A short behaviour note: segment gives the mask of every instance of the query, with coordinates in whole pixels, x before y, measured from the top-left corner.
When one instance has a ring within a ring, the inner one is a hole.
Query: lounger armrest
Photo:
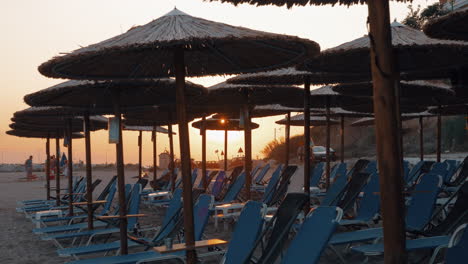
[[[132,214],[128,215],[122,216],[117,215],[103,216],[98,216],[97,219],[105,220],[106,219],[114,219],[123,218],[140,217],[144,217],[148,215],[145,214]]]
[[[127,238],[131,240],[136,243],[147,246],[151,246],[151,243],[143,239],[141,239],[137,237],[129,235],[127,235]]]
[[[97,200],[99,201],[86,202],[88,201],[82,202],[76,202],[72,204],[74,205],[83,205],[94,204],[98,204],[107,203],[107,200]]]

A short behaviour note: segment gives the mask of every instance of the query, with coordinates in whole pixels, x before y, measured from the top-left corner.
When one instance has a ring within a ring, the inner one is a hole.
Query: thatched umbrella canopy
[[[442,39],[459,40],[468,41],[468,7],[458,10],[454,11],[444,16],[433,19],[429,21],[425,24],[423,29],[425,33],[429,36],[433,38]]]
[[[177,81],[177,113],[179,124],[179,130],[183,179],[184,183],[184,219],[185,241],[188,246],[194,246],[194,236],[192,206],[192,194],[190,176],[190,149],[188,137],[188,127],[186,119],[184,83],[185,76],[200,76],[252,72],[271,69],[293,65],[301,61],[307,56],[315,56],[320,50],[319,45],[312,41],[289,36],[258,31],[240,27],[236,27],[199,18],[193,17],[175,9],[167,14],[145,25],[136,27],[120,35],[93,45],[76,50],[69,54],[54,58],[39,67],[39,71],[46,76],[64,78],[82,79],[125,78],[147,78],[175,76]],[[194,263],[196,259],[195,250],[187,250],[187,263]],[[122,242],[122,254],[127,254],[126,240]],[[247,182],[250,178],[250,169],[246,170]]]
[[[401,73],[404,72],[403,78],[411,80],[428,79],[442,79],[452,75],[452,73],[465,64],[468,59],[468,43],[457,41],[432,39],[425,35],[423,32],[394,21],[391,25],[392,40],[392,44],[397,54]],[[342,82],[359,82],[371,80],[369,59],[371,43],[368,35],[323,51],[321,55],[316,58],[306,61],[300,69],[305,70],[317,71],[335,74],[340,73],[346,73],[342,76],[335,75],[340,79],[329,81]]]
[[[14,129],[6,131],[6,134],[13,136],[28,138],[42,138],[40,139],[49,138],[53,138],[57,137],[62,139],[65,135],[62,133],[57,134],[56,132],[47,132],[34,130]],[[84,135],[80,133],[72,133],[72,138],[75,139],[79,139],[84,138]]]
[[[167,78],[163,79],[116,80],[102,81],[75,81],[77,80],[67,81],[25,96],[25,102],[34,106],[66,106],[83,109],[81,114],[85,115],[85,120],[90,113],[110,114],[114,114],[118,123],[121,124],[121,112],[131,111],[133,107],[151,106],[156,103],[163,104],[175,104],[176,91],[176,81],[172,79]],[[125,187],[122,136],[121,130],[122,126],[118,125],[118,143],[116,144],[117,162],[118,188],[119,192],[121,240],[124,249],[127,242],[126,224],[127,220],[124,216],[126,215],[126,205],[124,191]],[[206,91],[203,86],[187,82],[186,89],[188,100],[197,96],[204,95]],[[91,162],[90,159],[91,153],[87,151],[87,164]],[[90,174],[91,168],[89,167],[86,172]],[[91,145],[87,142],[87,150]],[[92,220],[89,227],[92,228]]]
[[[459,115],[464,115],[468,114],[468,104],[455,104],[453,105],[444,105],[439,108],[437,107],[432,108],[427,111],[430,113],[436,115],[440,114],[444,116],[449,116],[454,115],[452,116]]]
[[[313,126],[323,126],[327,125],[327,121],[326,117],[320,116],[315,116],[311,115],[309,119],[311,123],[309,123]],[[291,116],[290,125],[295,126],[303,126],[304,122],[304,114],[300,114],[292,117]],[[278,124],[285,125],[287,121],[286,117],[282,119],[274,122]],[[330,119],[330,124],[339,124],[339,121],[335,119]]]
[[[417,81],[401,81],[399,86],[400,90],[399,95],[401,98],[414,97],[418,97],[421,102],[421,97],[434,97],[438,98],[449,97],[453,97],[455,93],[451,88],[452,87],[441,82],[419,80]],[[337,92],[344,95],[355,96],[373,96],[373,87],[372,82],[359,82],[357,83],[343,83],[337,84],[332,87],[333,91]]]
[[[221,130],[225,132],[224,137],[224,170],[227,171],[228,167],[227,163],[228,157],[227,152],[228,154],[228,131],[244,131],[244,125],[241,125],[240,119],[226,118],[209,118],[209,119],[197,121],[192,123],[192,127],[199,129],[203,131],[208,130]],[[259,127],[259,125],[253,122],[250,122],[250,128],[255,129]]]
[[[266,117],[270,116],[286,114],[292,112],[302,112],[304,108],[288,107],[278,104],[271,104],[269,105],[259,105],[255,106],[251,112],[251,116],[254,118]]]
[[[86,130],[93,131],[107,128],[108,120],[102,116],[83,116],[83,110],[78,108],[56,107],[31,107],[29,108],[15,112],[12,119],[15,123],[11,125],[12,128],[19,129],[33,129],[37,131],[44,131],[64,134],[68,140],[68,144],[67,144],[69,164],[71,164],[73,160],[73,148],[72,132],[80,132],[84,130],[83,125],[87,119],[89,125]],[[68,184],[69,192],[72,193],[73,166],[69,165],[67,168],[69,177],[68,180]],[[69,195],[69,215],[73,216],[73,195]],[[58,162],[54,165],[57,167],[56,172],[56,185],[60,187],[60,179],[59,175]],[[58,145],[59,138],[56,137],[56,153],[58,158],[60,153]],[[88,211],[91,210],[89,219],[92,223],[92,204],[88,204]],[[60,188],[56,187],[57,197],[60,195]],[[91,189],[89,187],[90,197],[92,196]],[[92,179],[87,184],[92,185]],[[60,204],[60,199],[57,199],[57,204]]]
[[[376,124],[378,141],[377,145],[380,183],[381,187],[382,213],[387,220],[383,220],[384,233],[385,263],[402,263],[406,262],[405,244],[406,240],[404,217],[403,181],[399,176],[403,167],[401,153],[398,149],[398,125],[399,107],[394,89],[400,79],[400,75],[394,49],[392,47],[392,35],[390,27],[390,12],[389,1],[341,0],[268,0],[264,1],[256,0],[218,0],[234,3],[248,3],[260,5],[272,4],[280,6],[287,6],[311,4],[315,5],[334,4],[345,4],[349,5],[367,2],[368,10],[368,26],[369,34],[373,40],[370,46],[370,55],[366,61],[370,61],[370,70],[365,73],[372,72],[372,78],[374,82],[374,88],[377,92],[374,98],[376,116],[378,120]],[[345,78],[357,80],[356,75],[345,70],[329,74],[326,84],[342,82]],[[304,169],[304,178],[308,177],[311,168],[306,162]],[[305,126],[306,143],[308,139],[308,124],[306,121]],[[306,80],[305,82],[306,93],[310,92]],[[306,147],[306,158],[311,155]],[[309,108],[307,98],[305,100],[305,107]],[[310,114],[305,108],[305,115]],[[304,188],[309,188],[307,183]],[[363,60],[365,56],[358,59]],[[334,76],[335,80],[331,81]]]
[[[114,114],[113,96],[117,92],[120,99],[119,103],[123,112],[130,111],[136,107],[159,105],[174,105],[176,96],[175,89],[176,83],[174,79],[165,78],[163,79],[116,80],[106,81],[79,81],[75,80],[67,81],[25,96],[24,101],[28,104],[34,106],[63,106],[80,109],[84,109],[92,113],[107,114]],[[186,91],[189,101],[206,93],[205,87],[186,81]]]
[[[348,6],[356,4],[365,4],[368,0],[209,0],[212,1],[218,1],[231,3],[235,5],[242,4],[249,4],[259,6],[271,5],[280,6],[287,6],[289,9],[293,6],[320,5],[326,5],[330,4],[333,5],[337,4],[342,5],[346,5]],[[401,2],[408,2],[411,0],[395,0]]]

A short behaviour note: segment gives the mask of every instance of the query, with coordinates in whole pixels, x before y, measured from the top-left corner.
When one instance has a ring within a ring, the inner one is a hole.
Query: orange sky
[[[210,3],[199,0],[166,0],[162,1],[146,0],[133,1],[115,0],[83,0],[79,1],[45,0],[39,1],[18,0],[4,2],[0,11],[0,20],[2,27],[2,34],[0,48],[0,85],[2,99],[0,106],[0,163],[23,162],[30,154],[35,156],[36,163],[39,158],[44,159],[44,140],[17,138],[5,134],[13,112],[27,107],[21,98],[26,94],[45,88],[63,81],[56,79],[49,79],[39,74],[37,70],[38,65],[61,52],[67,52],[106,39],[124,32],[133,26],[144,24],[172,10],[174,6],[191,15],[215,21],[261,30],[298,36],[311,39],[319,43],[322,50],[362,36],[366,33],[365,23],[367,14],[367,6],[342,7],[320,6],[295,7],[290,9],[275,7],[256,7],[245,5],[235,7],[229,4]],[[267,118],[253,120],[260,124],[260,128],[253,131],[253,157],[262,157],[260,152],[266,144],[273,139],[275,128],[278,135],[284,135],[284,129],[273,122],[283,117],[281,116]],[[93,155],[93,163],[112,162],[115,156],[115,146],[107,144],[107,131],[92,133]],[[124,132],[125,162],[134,164],[137,160],[137,132]],[[208,140],[208,160],[217,160],[214,150],[223,148],[223,132],[210,132]],[[198,130],[191,128],[191,154],[198,161],[201,157],[201,138]],[[236,154],[238,148],[243,146],[243,132],[229,132],[229,146],[234,152],[230,152],[229,157]],[[408,13],[407,4],[391,2],[391,17],[401,21]],[[151,164],[151,142],[149,133],[144,133],[144,164]],[[189,79],[203,85],[211,85],[224,80],[223,76]],[[84,159],[84,140],[77,140],[74,146],[74,159]],[[168,148],[168,141],[166,135],[158,134],[158,152]],[[436,0],[414,0],[414,4],[424,6],[437,2]],[[302,128],[292,128],[292,134],[301,133]],[[178,144],[176,139],[176,153],[178,156]]]

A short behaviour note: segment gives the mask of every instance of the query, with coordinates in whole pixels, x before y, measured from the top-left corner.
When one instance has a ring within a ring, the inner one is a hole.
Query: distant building
[[[159,163],[158,167],[162,169],[167,169],[169,167],[170,161],[170,155],[168,151],[164,151],[163,153],[159,154]]]

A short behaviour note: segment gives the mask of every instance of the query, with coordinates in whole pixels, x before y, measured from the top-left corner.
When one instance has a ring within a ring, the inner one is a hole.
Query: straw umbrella
[[[170,76],[176,76],[177,109],[184,188],[184,221],[186,245],[190,247],[194,245],[192,197],[190,174],[190,151],[188,135],[188,127],[186,119],[184,83],[185,76],[201,76],[221,74],[249,72],[271,69],[292,65],[299,62],[306,56],[315,56],[319,51],[319,46],[315,42],[288,36],[263,32],[228,25],[193,17],[176,9],[169,13],[145,25],[133,28],[127,32],[118,36],[90,46],[79,49],[69,54],[54,58],[39,67],[40,72],[45,75],[51,77],[82,79],[161,77]],[[187,250],[187,257],[188,263],[194,263],[196,259],[195,250]]]
[[[448,14],[444,16],[433,19],[428,21],[423,27],[424,33],[433,38],[442,39],[459,40],[468,41],[468,8],[462,8],[464,9],[453,11]]]
[[[223,118],[211,118],[209,119],[203,120],[192,123],[192,127],[202,130],[221,130],[225,132],[224,141],[224,170],[227,171],[228,169],[227,162],[228,144],[227,146],[228,138],[228,131],[241,131],[245,129],[241,125],[239,119]],[[259,127],[257,123],[250,122],[250,128],[255,129]]]
[[[6,131],[6,134],[13,136],[29,138],[35,138],[46,139],[45,150],[46,148],[46,162],[45,166],[46,166],[45,170],[46,178],[46,200],[50,200],[51,196],[50,195],[50,138],[60,138],[64,136],[64,134],[56,134],[56,132],[46,132],[34,130],[20,130],[16,129],[14,130],[10,130]],[[83,134],[73,133],[72,136],[73,139],[83,138]]]
[[[386,219],[399,219],[390,221],[384,221],[384,237],[385,263],[402,263],[406,262],[405,244],[406,240],[404,228],[404,201],[402,195],[403,182],[397,177],[402,171],[401,153],[398,149],[398,126],[397,117],[399,116],[398,105],[394,92],[399,76],[398,66],[391,43],[392,39],[390,28],[390,22],[389,1],[341,0],[268,0],[263,1],[255,0],[221,0],[236,4],[245,2],[259,5],[270,4],[281,6],[303,5],[310,4],[319,5],[340,3],[348,5],[368,2],[368,12],[369,33],[373,40],[370,46],[370,67],[376,93],[375,99],[375,111],[377,119],[376,129],[379,140],[377,147],[380,170],[381,186],[394,186],[382,191],[382,211]],[[345,70],[339,73],[346,73]],[[364,57],[360,57],[361,62]]]
[[[174,87],[176,86],[176,81],[169,79],[143,79],[139,80],[105,81],[68,81],[34,93],[24,97],[25,102],[31,105],[54,106],[67,106],[76,107],[80,106],[84,109],[85,123],[89,112],[105,114],[114,114],[117,121],[117,132],[118,138],[116,146],[116,157],[119,199],[120,236],[121,248],[123,254],[128,253],[127,240],[127,228],[124,169],[123,152],[122,127],[121,116],[122,112],[130,111],[133,107],[146,105],[150,106],[156,103],[162,103],[169,104],[175,101]],[[206,92],[202,86],[187,82],[186,87],[186,93],[191,96],[196,96]],[[90,157],[90,153],[87,157],[87,164]]]
[[[15,112],[12,120],[25,124],[27,129],[33,127],[37,130],[50,129],[44,127],[51,126],[58,128],[68,127],[66,128],[69,139],[68,152],[69,163],[68,170],[69,178],[68,185],[70,193],[72,188],[72,142],[70,133],[76,131],[84,131],[85,137],[86,153],[90,152],[90,146],[89,131],[94,131],[107,128],[107,119],[101,116],[79,116],[83,113],[83,109],[79,108],[55,107],[32,107]],[[88,187],[86,196],[88,200],[88,227],[92,228],[93,224],[92,211],[92,189]],[[87,165],[87,185],[91,187],[92,181],[91,170],[91,164]],[[72,193],[69,197],[69,211],[72,216],[73,210],[72,203],[73,197]],[[57,176],[56,183],[59,187],[59,176],[58,161],[56,164],[56,170]],[[60,153],[58,141],[56,138],[56,142],[57,162]],[[60,193],[60,188],[57,188],[58,192],[57,197]]]
[[[201,104],[210,104],[222,108],[223,112],[232,113],[232,109],[237,107],[240,119],[243,120],[244,134],[244,148],[245,152],[244,165],[244,169],[246,176],[246,199],[250,199],[250,191],[252,163],[252,154],[251,129],[249,125],[251,121],[251,109],[256,105],[262,105],[274,103],[284,103],[293,100],[300,100],[302,92],[299,88],[288,85],[254,85],[234,84],[224,82],[208,87],[209,94]]]
[[[138,139],[138,145],[139,151],[138,149],[139,156],[138,161],[139,159],[138,166],[138,178],[141,179],[142,175],[142,147],[143,149],[142,142],[142,133],[143,131],[147,131],[152,132],[153,148],[153,166],[156,162],[156,132],[168,134],[168,130],[159,126],[130,126],[124,123],[123,130],[132,131],[137,131],[139,132]],[[156,172],[156,167],[154,167],[154,172]]]

